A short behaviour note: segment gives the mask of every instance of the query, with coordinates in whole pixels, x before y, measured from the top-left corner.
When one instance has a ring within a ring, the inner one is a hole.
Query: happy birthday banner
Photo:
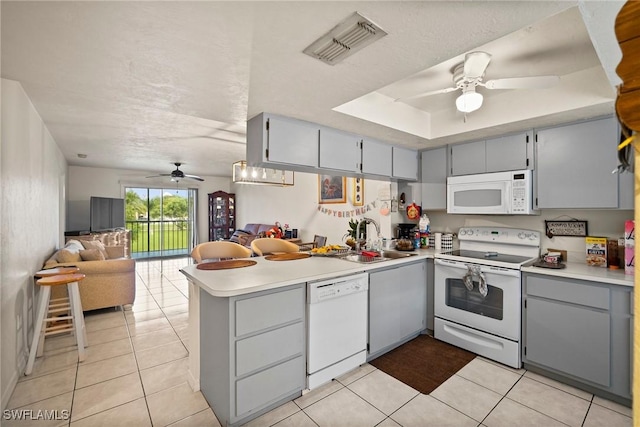
[[[343,210],[329,209],[319,204],[317,209],[320,213],[340,218],[348,218],[355,217],[360,215],[364,215],[365,213],[370,211],[376,207],[377,201],[374,201],[366,205],[348,210]]]

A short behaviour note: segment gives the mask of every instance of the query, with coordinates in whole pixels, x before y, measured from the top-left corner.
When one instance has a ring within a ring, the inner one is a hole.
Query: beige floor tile
[[[398,380],[379,370],[377,370],[349,384],[347,387],[386,415],[390,415],[417,395],[419,392]]]
[[[173,315],[165,316],[174,328],[176,327],[188,325],[189,318],[189,314],[190,313],[186,312],[185,313],[181,313]]]
[[[434,398],[428,395],[420,394],[413,399],[397,411],[390,416],[393,420],[403,426],[432,426],[445,427],[449,426],[454,427],[476,427],[478,423],[472,419]]]
[[[188,381],[188,356],[187,357],[140,371],[145,394],[146,395],[152,394],[157,392],[180,384]]]
[[[151,426],[151,422],[146,403],[144,398],[138,399],[82,419],[71,423],[70,427],[100,427],[129,426],[142,427]]]
[[[144,396],[138,372],[116,378],[76,390],[74,394],[72,416],[71,420],[76,421],[98,413],[135,400]]]
[[[455,374],[502,395],[505,395],[521,377],[521,374],[512,371],[488,362],[481,358],[477,357],[460,370]]]
[[[274,425],[279,422],[289,417],[294,414],[301,412],[299,407],[292,402],[288,402],[260,416],[243,425],[245,427],[266,427]]]
[[[454,375],[429,394],[433,397],[474,419],[481,422],[498,403],[503,396],[466,379],[457,375]]]
[[[77,366],[74,367],[17,383],[17,384],[7,404],[7,409],[14,409],[72,391],[74,388]]]
[[[143,305],[151,303],[155,303],[156,301],[152,294],[142,295],[138,295],[138,293],[136,290],[136,295],[135,300],[133,305]]]
[[[78,371],[75,388],[78,389],[132,373],[138,370],[135,358],[132,352],[124,355],[111,358],[92,363],[83,363],[78,367]]]
[[[84,363],[91,363],[110,358],[130,353],[133,351],[130,338],[125,338],[120,340],[112,341],[107,343],[94,345],[90,344],[86,350],[86,357]]]
[[[60,425],[70,418],[73,393],[71,391],[48,399],[43,400],[18,408],[20,411],[32,411],[21,413],[22,419],[17,416],[11,418],[11,412],[7,412],[3,413],[2,424],[3,427],[31,426],[42,427],[56,427]],[[38,417],[39,411],[46,411],[50,419],[46,419],[41,416]]]
[[[593,396],[591,393],[587,392],[571,386],[552,379],[535,373],[528,370],[524,375],[525,377],[530,378],[566,392],[586,400],[592,400]]]
[[[168,344],[142,351],[137,351],[136,356],[138,364],[138,368],[141,370],[186,357],[189,355],[185,347],[179,340]]]
[[[488,427],[512,427],[516,426],[521,427],[565,427],[567,426],[550,417],[530,408],[509,399],[505,397],[488,416],[482,423]]]
[[[315,427],[317,426],[311,419],[307,414],[302,411],[290,416],[274,425],[277,427]]]
[[[354,381],[378,369],[367,363],[366,363],[338,377],[337,379],[340,383],[344,385],[348,385]]]
[[[90,324],[96,322],[100,323],[109,319],[117,322],[123,315],[123,311],[114,308],[105,309],[93,310],[84,312],[84,318],[86,324]]]
[[[211,409],[210,408],[193,415],[192,415],[169,425],[172,427],[221,427],[220,423]]]
[[[164,313],[159,307],[157,309],[139,312],[130,311],[126,313],[125,318],[128,324],[148,321],[153,319],[164,318]]]
[[[61,335],[49,337],[46,338],[44,344],[44,354],[50,354],[53,352],[59,353],[71,350],[72,348],[76,348],[77,343],[74,335],[68,334],[64,334],[66,335]]]
[[[139,312],[151,310],[160,308],[158,304],[154,301],[144,301],[140,302],[136,302],[132,305],[131,310],[133,312]]]
[[[136,353],[140,351],[147,350],[165,344],[176,341],[180,339],[171,327],[163,329],[157,331],[144,334],[139,334],[131,338]]]
[[[527,371],[523,368],[515,368],[508,366],[496,361],[479,356],[475,357],[480,359],[482,360],[495,365],[504,369],[506,369],[518,374],[522,375]]]
[[[200,392],[193,392],[191,388],[186,382],[175,387],[147,396],[147,401],[153,425],[158,427],[167,425],[202,411],[208,408],[208,404]]]
[[[610,409],[594,404],[593,403],[590,407],[583,425],[585,427],[599,427],[603,426],[612,427],[631,427],[633,424],[632,418],[621,414]]]
[[[103,315],[95,316],[95,320],[92,316],[85,315],[85,324],[87,332],[92,332],[97,331],[102,329],[106,329],[126,325],[124,314],[124,312],[114,312],[107,316]]]
[[[172,328],[169,322],[165,317],[158,318],[139,322],[132,322],[129,326],[129,334],[133,337],[137,335],[143,334],[156,331],[167,328]]]
[[[159,288],[155,288],[150,291],[156,301],[159,302],[163,299],[185,297],[175,286],[172,285],[168,287]]]
[[[157,299],[158,304],[161,308],[174,307],[172,306],[186,305],[188,304],[188,300],[187,298],[183,296],[178,296],[180,297],[167,298]]]
[[[112,328],[96,330],[97,331],[87,332],[87,340],[90,345],[95,345],[102,344],[121,339],[130,337],[128,331],[126,324]]]
[[[78,355],[77,348],[73,347],[53,353],[46,353],[41,357],[36,358],[32,372],[29,376],[21,375],[18,379],[19,382],[25,381],[48,374],[76,367],[78,362]]]
[[[188,304],[179,304],[181,305],[177,305],[163,308],[164,313],[168,316],[173,314],[186,313],[188,312]]]
[[[335,426],[344,425],[346,419],[350,425],[357,426],[374,426],[386,418],[384,414],[351,391],[346,388],[342,389],[315,403],[304,409],[305,413],[319,426]]]
[[[316,402],[336,392],[345,387],[339,382],[334,380],[304,394],[298,398],[293,401],[299,408],[303,409]]]
[[[594,396],[592,403],[599,405],[617,412],[626,416],[631,417],[632,415],[632,408],[617,403],[600,397],[598,396]]]
[[[174,330],[178,336],[181,340],[186,339],[189,337],[189,330],[188,325],[183,325],[181,326],[174,326]]]
[[[188,338],[183,338],[181,341],[188,353],[189,349],[189,338],[187,337]]]
[[[519,403],[542,413],[571,426],[580,426],[585,418],[590,402],[558,389],[534,380],[524,376],[516,384],[507,395],[507,397]]]
[[[376,426],[377,427],[400,427],[400,425],[392,419],[388,417]]]

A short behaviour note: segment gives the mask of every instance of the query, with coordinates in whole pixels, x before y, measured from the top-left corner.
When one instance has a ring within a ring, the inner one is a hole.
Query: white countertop
[[[634,275],[625,275],[624,270],[619,269],[615,270],[606,268],[589,266],[586,263],[566,263],[565,269],[554,269],[531,266],[524,267],[520,270],[523,272],[541,274],[582,280],[593,281],[603,283],[634,287]]]
[[[328,279],[377,269],[390,267],[433,257],[435,250],[431,249],[415,250],[416,255],[404,258],[364,264],[344,260],[334,257],[313,256],[305,259],[286,261],[273,261],[267,260],[263,257],[254,257],[249,259],[257,261],[256,265],[234,269],[218,270],[198,270],[195,264],[184,267],[180,271],[191,281],[213,296],[218,297],[229,297],[301,283]]]

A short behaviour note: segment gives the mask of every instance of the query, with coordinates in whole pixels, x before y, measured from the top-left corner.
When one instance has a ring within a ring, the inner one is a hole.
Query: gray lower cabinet
[[[224,426],[241,424],[275,407],[300,395],[305,386],[305,309],[306,288],[305,283],[284,288],[228,298],[218,298],[200,290],[200,329],[201,391]]]
[[[426,328],[427,280],[427,264],[425,259],[419,262],[382,270],[375,270],[369,273],[369,336],[368,361],[396,347],[417,335]]]
[[[523,277],[523,361],[526,368],[553,376],[596,394],[628,404],[630,400],[630,380],[631,344],[630,340],[632,288],[587,281],[525,273]]]

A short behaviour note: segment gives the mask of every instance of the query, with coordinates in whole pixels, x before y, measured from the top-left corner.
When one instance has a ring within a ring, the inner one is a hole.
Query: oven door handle
[[[468,265],[477,265],[480,267],[480,271],[485,274],[491,274],[505,276],[516,277],[520,277],[520,270],[516,269],[508,269],[499,267],[484,265],[469,263],[462,263],[462,262],[436,258],[434,261],[435,265],[462,270],[468,270]]]

